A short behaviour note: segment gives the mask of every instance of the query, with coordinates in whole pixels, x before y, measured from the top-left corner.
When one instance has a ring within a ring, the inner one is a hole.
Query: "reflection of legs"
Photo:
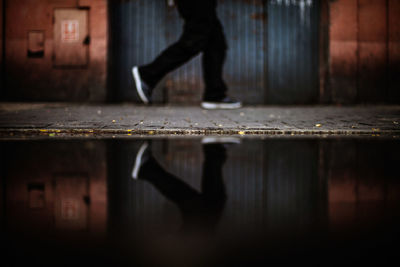
[[[202,192],[201,194],[191,187],[173,175],[164,170],[155,159],[151,156],[149,160],[142,166],[139,173],[139,177],[149,182],[159,190],[165,197],[174,202],[181,208],[185,208],[190,200],[201,199],[212,206],[217,207],[219,203],[223,203],[226,198],[224,182],[223,183],[222,167],[226,160],[226,151],[223,145],[219,144],[208,144],[203,146],[204,155],[205,159],[203,164],[202,185]]]
[[[151,157],[148,162],[143,165],[139,173],[139,177],[151,183],[155,187],[168,199],[176,203],[179,208],[183,207],[186,200],[187,201],[193,199],[199,196],[198,192],[177,178],[173,175],[165,171],[153,157]]]
[[[141,166],[139,173],[139,178],[143,179],[149,182],[168,199],[174,202],[182,212],[183,222],[182,232],[190,231],[199,227],[208,231],[213,230],[218,222],[226,202],[226,196],[222,173],[222,167],[226,160],[226,150],[222,144],[204,144],[203,148],[205,160],[203,164],[202,187],[202,192],[201,194],[173,175],[165,171],[152,156]]]
[[[203,99],[207,101],[217,101],[224,98],[226,95],[227,88],[225,83],[223,80],[223,67],[225,60],[227,47],[225,38],[221,24],[218,22],[217,26],[214,30],[211,38],[207,46],[204,50],[202,58],[202,64],[203,74],[205,85],[205,90],[204,94]]]
[[[218,203],[223,204],[226,198],[225,188],[223,179],[222,168],[226,160],[226,150],[222,144],[206,144],[208,145],[203,145],[203,149],[205,158],[203,165],[202,192],[204,199],[209,202],[213,203],[218,206]]]

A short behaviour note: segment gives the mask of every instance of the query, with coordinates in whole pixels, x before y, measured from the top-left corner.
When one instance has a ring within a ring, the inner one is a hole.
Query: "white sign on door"
[[[61,23],[61,36],[62,42],[77,42],[79,39],[79,21],[77,20],[63,20]]]

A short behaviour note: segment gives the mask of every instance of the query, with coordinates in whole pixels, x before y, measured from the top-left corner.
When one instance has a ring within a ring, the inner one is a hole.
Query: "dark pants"
[[[143,165],[139,173],[139,177],[149,182],[163,194],[167,198],[176,204],[182,214],[183,223],[182,230],[185,233],[202,232],[212,233],[215,229],[224,208],[226,200],[225,186],[223,181],[222,168],[226,160],[226,152],[224,146],[219,144],[203,145],[204,157],[202,183],[202,192],[197,191],[173,175],[164,170],[153,157]]]
[[[143,80],[153,88],[166,74],[182,65],[201,52],[203,53],[202,57],[203,75],[205,86],[205,90],[203,99],[211,101],[216,100],[220,100],[226,96],[227,87],[222,77],[223,73],[223,67],[225,60],[227,47],[222,25],[219,20],[216,13],[216,0],[175,0],[180,15],[184,20],[183,32],[179,40],[164,51],[151,63],[140,67],[139,71]]]

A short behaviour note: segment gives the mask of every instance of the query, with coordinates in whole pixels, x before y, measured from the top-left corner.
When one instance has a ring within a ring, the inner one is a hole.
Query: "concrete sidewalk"
[[[148,107],[129,104],[118,105],[58,104],[33,104],[1,103],[0,108],[0,134],[2,138],[13,136],[33,136],[44,135],[57,136],[130,135],[264,135],[359,135],[390,136],[397,137],[400,133],[400,106],[364,106],[346,107],[324,106],[302,106],[290,107],[280,106],[246,107],[236,110],[204,110],[198,107],[166,106],[154,106]]]

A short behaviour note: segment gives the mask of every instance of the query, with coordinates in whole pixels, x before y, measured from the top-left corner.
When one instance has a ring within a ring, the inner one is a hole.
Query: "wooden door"
[[[84,9],[76,9],[70,8],[68,9],[55,9],[54,14],[54,48],[53,65],[56,67],[84,67],[88,65],[89,59],[88,47],[89,41],[88,14],[88,10]]]

